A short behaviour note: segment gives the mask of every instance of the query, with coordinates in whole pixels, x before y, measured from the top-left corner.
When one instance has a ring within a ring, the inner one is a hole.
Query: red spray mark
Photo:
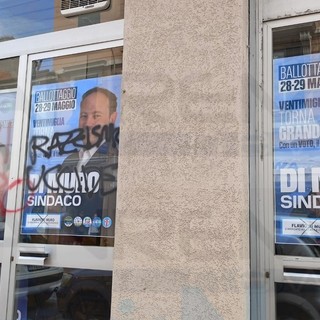
[[[0,200],[0,213],[2,214],[11,213],[15,213],[23,211],[27,206],[28,208],[28,202],[26,201],[24,206],[20,208],[12,209],[8,209],[6,205],[7,203],[6,197],[7,193],[10,190],[15,188],[19,185],[25,182],[25,180],[23,179],[18,179],[14,181],[10,184],[8,185],[8,180],[6,176],[4,174],[0,174],[0,178],[1,177],[5,176],[6,177],[6,181],[7,183],[2,183],[0,186],[1,190],[4,185],[5,187],[5,191],[2,196]],[[31,193],[31,195],[33,194],[35,193]]]

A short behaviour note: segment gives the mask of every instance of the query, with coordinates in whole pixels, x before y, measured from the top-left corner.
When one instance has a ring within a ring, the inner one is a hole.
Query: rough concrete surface
[[[125,2],[125,25],[121,138],[118,183],[118,200],[112,304],[112,319],[192,320],[229,319],[249,319],[249,263],[248,140],[248,58],[247,45],[248,31],[247,0],[175,1],[138,0]]]

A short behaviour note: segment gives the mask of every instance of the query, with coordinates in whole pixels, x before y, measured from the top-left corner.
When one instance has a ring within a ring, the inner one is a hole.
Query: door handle
[[[283,278],[284,282],[288,282],[303,283],[307,284],[310,283],[316,284],[320,284],[320,270],[316,269],[292,268],[283,267]]]
[[[45,246],[21,246],[19,249],[19,254],[17,264],[32,265],[44,265],[46,257],[47,258],[48,258],[49,254],[46,250]]]

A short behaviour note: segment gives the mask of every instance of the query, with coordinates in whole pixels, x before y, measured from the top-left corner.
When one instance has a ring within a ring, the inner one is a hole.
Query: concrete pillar
[[[114,265],[114,278],[112,302],[112,319],[163,320],[171,319],[176,320],[249,319],[249,240],[248,113],[248,2],[243,0],[177,1],[134,0],[125,2],[125,25],[121,138],[118,183],[118,205]]]

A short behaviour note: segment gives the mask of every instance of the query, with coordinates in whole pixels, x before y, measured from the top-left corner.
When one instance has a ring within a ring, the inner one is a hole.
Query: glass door
[[[13,200],[15,187],[17,183],[16,172],[16,167],[14,163],[14,154],[16,154],[14,138],[14,132],[17,131],[19,124],[19,105],[22,105],[23,100],[18,93],[18,89],[25,80],[25,65],[20,57],[12,57],[0,60],[0,306],[2,317],[6,317],[10,267],[12,254],[12,238],[14,226],[15,211],[11,204]]]
[[[122,41],[113,41],[107,43],[30,55],[26,59],[26,83],[20,131],[20,149],[14,162],[17,169],[17,176],[8,189],[8,198],[12,199],[6,213],[13,212],[14,218],[8,302],[7,319],[109,319],[110,314],[113,259],[113,249],[115,234],[119,131],[121,103]]]
[[[293,19],[269,22],[265,24],[265,38],[268,44],[265,49],[265,74],[264,109],[262,119],[264,142],[263,164],[264,186],[262,195],[264,202],[264,240],[265,260],[264,265],[265,277],[270,287],[269,312],[265,319],[284,319],[307,320],[320,319],[320,155],[320,16],[307,16]]]

